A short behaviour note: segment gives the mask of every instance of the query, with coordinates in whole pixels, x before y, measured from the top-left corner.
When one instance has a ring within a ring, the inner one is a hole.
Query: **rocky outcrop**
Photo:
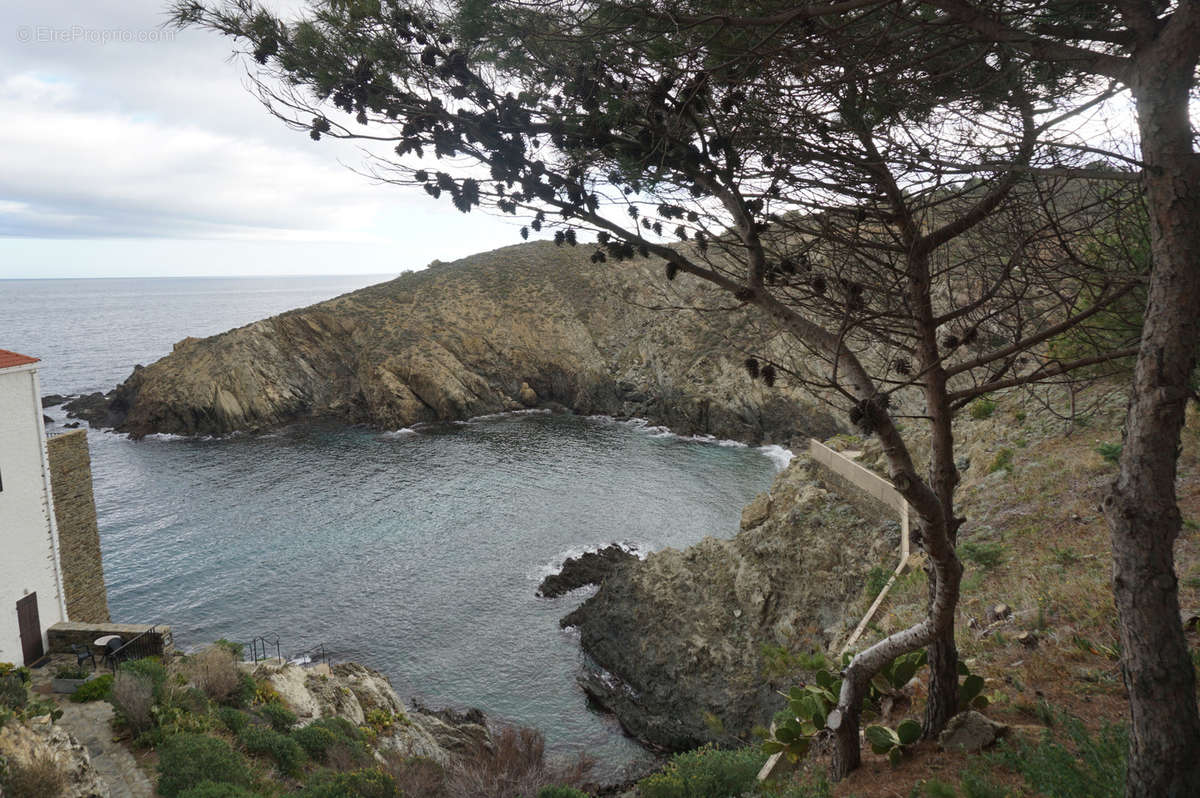
[[[309,669],[292,664],[259,666],[254,673],[259,678],[266,679],[304,724],[319,718],[342,717],[357,725],[371,722],[374,717],[391,719],[375,739],[375,747],[381,751],[395,751],[405,756],[417,756],[432,759],[444,765],[453,755],[476,745],[489,743],[490,737],[484,716],[478,710],[461,713],[431,711],[421,707],[407,705],[398,697],[385,675],[357,663],[343,663]]]
[[[580,683],[593,700],[616,715],[629,733],[651,746],[680,751],[707,742],[729,745],[749,738],[754,726],[767,726],[783,700],[775,691],[792,686],[802,675],[791,664],[795,654],[824,650],[858,620],[849,609],[861,596],[869,569],[889,563],[899,542],[899,524],[866,520],[844,499],[825,488],[809,458],[800,456],[775,480],[769,495],[750,505],[757,509],[743,517],[743,529],[731,540],[709,538],[686,550],[665,549],[609,575],[595,596],[564,618],[562,625],[579,627],[582,646],[598,667],[586,672]]]
[[[53,723],[48,715],[31,719],[28,723],[8,722],[0,730],[0,760],[14,766],[48,765],[52,762],[62,779],[62,798],[109,798],[110,790],[93,766],[87,749],[61,726]]]
[[[704,312],[704,308],[730,306],[728,298],[685,276],[668,283],[659,261],[592,264],[586,247],[571,248],[540,242],[509,247],[441,265],[208,338],[180,340],[171,355],[135,372],[99,405],[90,397],[73,412],[98,424],[109,424],[135,435],[163,432],[191,435],[262,429],[317,416],[393,429],[424,422],[442,422],[519,408],[560,404],[576,412],[649,417],[680,432],[710,434],[752,442],[785,443],[798,436],[833,432],[831,418],[781,379],[773,389],[748,378],[742,366],[747,351],[774,353],[773,332],[751,315],[738,311]],[[791,362],[781,349],[778,362]]]
[[[563,563],[559,572],[545,577],[537,588],[537,596],[547,598],[553,598],[583,586],[601,584],[607,576],[620,566],[628,562],[637,561],[637,557],[617,544],[612,544],[595,552],[586,552],[578,557],[567,558]]]

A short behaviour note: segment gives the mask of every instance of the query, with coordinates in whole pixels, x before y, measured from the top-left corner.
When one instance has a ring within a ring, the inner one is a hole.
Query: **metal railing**
[[[275,659],[282,661],[279,636],[272,634],[270,635],[261,635],[255,638],[251,642],[251,660],[256,663],[262,660],[269,659],[268,652],[273,647],[275,654]]]
[[[164,636],[155,625],[151,627],[112,651],[106,651],[104,656],[114,673],[121,662],[155,656],[165,656],[166,650],[166,641]]]

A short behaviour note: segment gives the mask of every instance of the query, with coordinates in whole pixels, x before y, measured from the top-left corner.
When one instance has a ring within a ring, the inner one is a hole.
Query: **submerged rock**
[[[583,673],[579,683],[592,701],[615,714],[628,733],[654,748],[685,750],[707,742],[734,744],[749,740],[754,726],[767,726],[784,699],[777,693],[806,677],[787,656],[827,649],[858,621],[852,607],[861,596],[869,570],[891,560],[895,542],[892,518],[866,518],[837,495],[823,488],[809,458],[799,455],[772,485],[766,515],[730,539],[707,538],[684,551],[666,549],[611,572],[595,595],[562,620],[562,625],[579,627],[582,646],[598,667]]]
[[[537,589],[537,596],[547,598],[553,598],[583,586],[601,584],[607,576],[624,563],[637,560],[636,556],[614,543],[602,549],[565,560],[559,573],[545,577]]]

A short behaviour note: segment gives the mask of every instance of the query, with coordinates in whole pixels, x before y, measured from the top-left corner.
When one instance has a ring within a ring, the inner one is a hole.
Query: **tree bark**
[[[1130,696],[1130,743],[1126,795],[1132,798],[1200,796],[1200,716],[1197,712],[1194,672],[1181,625],[1172,549],[1182,523],[1175,496],[1176,457],[1200,328],[1200,163],[1192,148],[1187,100],[1195,59],[1175,48],[1158,47],[1157,52],[1141,53],[1131,82],[1137,105],[1153,261],[1144,326],[1129,407],[1119,475],[1104,503],[1113,547],[1113,589],[1119,616],[1123,676]]]

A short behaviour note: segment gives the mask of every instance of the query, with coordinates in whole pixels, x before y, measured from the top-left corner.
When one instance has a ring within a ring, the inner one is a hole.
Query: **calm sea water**
[[[707,534],[732,535],[744,503],[768,485],[777,463],[757,449],[687,441],[640,424],[528,413],[414,431],[379,432],[361,428],[297,426],[266,435],[190,440],[153,436],[137,443],[108,432],[90,431],[96,497],[111,611],[116,621],[170,623],[181,646],[198,646],[219,637],[243,641],[277,634],[286,656],[322,644],[335,659],[362,661],[388,674],[402,696],[417,696],[434,705],[477,706],[496,717],[542,728],[552,752],[586,751],[600,759],[606,776],[647,755],[621,734],[613,719],[589,711],[574,679],[584,662],[574,634],[558,629],[558,620],[588,594],[586,590],[551,601],[533,596],[538,582],[567,555],[618,540],[645,551],[692,544]],[[0,346],[43,358],[42,377],[45,392],[71,393],[111,388],[138,362],[149,363],[185,335],[205,335],[353,289],[373,278],[173,279],[0,282]]]

